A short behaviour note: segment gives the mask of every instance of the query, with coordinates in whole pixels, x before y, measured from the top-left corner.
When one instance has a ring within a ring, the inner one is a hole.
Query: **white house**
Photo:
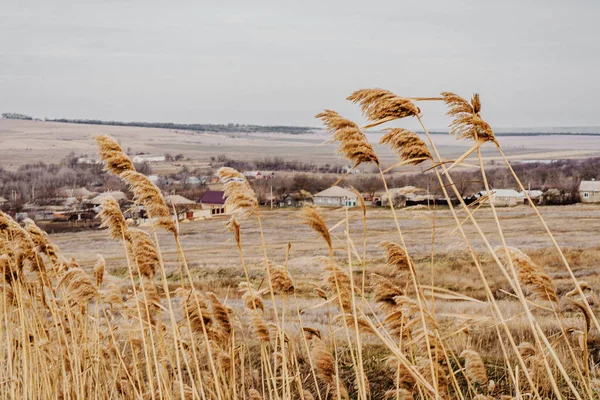
[[[159,162],[164,162],[165,160],[165,156],[163,155],[137,155],[131,160],[135,163],[140,163]]]
[[[580,199],[581,197],[581,202],[586,203],[600,203],[600,181],[591,180],[587,181],[588,180],[583,180],[580,184],[579,189]]]
[[[338,186],[333,186],[312,196],[314,205],[321,206],[339,207],[342,206],[353,207],[357,205],[357,201],[358,197],[356,193]]]
[[[101,205],[103,200],[107,197],[111,197],[118,202],[119,201],[127,200],[127,198],[126,194],[120,191],[111,191],[109,192],[105,192],[87,201],[86,202],[93,205]]]
[[[523,195],[515,190],[511,189],[492,189],[490,195],[490,199],[486,202],[492,202],[496,206],[515,206],[523,202]],[[488,195],[487,191],[484,190],[477,193],[475,196],[479,198]]]

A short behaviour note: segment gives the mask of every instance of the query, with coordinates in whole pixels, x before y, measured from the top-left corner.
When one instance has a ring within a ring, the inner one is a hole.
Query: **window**
[[[588,192],[584,192],[583,195],[584,198],[589,198],[589,193]]]

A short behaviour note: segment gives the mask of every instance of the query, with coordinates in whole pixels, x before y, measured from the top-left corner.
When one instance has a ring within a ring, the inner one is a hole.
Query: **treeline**
[[[249,161],[239,160],[230,158],[224,155],[209,158],[213,167],[224,166],[234,168],[240,171],[249,171],[253,170],[268,171],[296,171],[303,172],[326,173],[335,173],[340,172],[340,166],[336,165],[327,164],[304,163],[296,160],[287,160],[282,157],[266,157]]]
[[[33,118],[27,115],[16,113],[3,113],[2,116],[2,118],[6,119],[21,120],[33,120]]]
[[[71,189],[86,187],[92,191],[102,192],[112,190],[128,190],[120,179],[104,172],[101,164],[87,164],[77,163],[77,156],[73,153],[57,163],[48,164],[40,162],[27,164],[20,167],[15,171],[8,171],[0,168],[0,196],[10,200],[12,206],[17,208],[25,203],[34,201],[39,204],[50,204],[55,198],[64,197],[63,189]],[[135,164],[137,170],[145,174],[150,174],[152,169],[146,164]]]
[[[300,134],[307,133],[314,129],[310,127],[290,126],[276,125],[272,126],[237,124],[232,123],[228,124],[187,124],[164,122],[131,122],[109,121],[90,119],[69,119],[62,118],[58,119],[46,119],[46,121],[63,123],[84,124],[98,125],[119,126],[132,127],[155,128],[159,128],[177,130],[183,130],[203,132],[218,132],[241,133],[253,133],[257,132],[278,133]]]
[[[549,163],[529,163],[525,164],[514,163],[513,168],[526,188],[536,189],[553,194],[547,199],[546,204],[571,204],[579,201],[578,188],[581,180],[600,179],[600,157],[581,160],[566,160]],[[259,197],[266,199],[270,193],[271,187],[275,196],[303,190],[315,193],[325,189],[330,186],[339,178],[339,174],[320,174],[304,173],[292,176],[280,177],[264,181],[258,180],[252,183]],[[386,176],[389,187],[395,188],[407,186],[413,186],[424,189],[437,196],[443,197],[443,193],[434,171],[424,173],[407,174],[391,173]],[[451,174],[462,197],[469,197],[485,188],[480,170],[453,170]],[[352,186],[361,192],[371,194],[385,190],[379,177],[370,174],[348,175],[340,185],[345,186]],[[513,189],[520,191],[512,175],[506,166],[493,165],[486,168],[486,176],[491,187],[497,189]]]

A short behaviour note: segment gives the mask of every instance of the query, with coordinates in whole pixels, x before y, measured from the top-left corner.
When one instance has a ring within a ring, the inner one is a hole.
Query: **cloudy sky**
[[[481,93],[484,117],[496,127],[561,126],[600,125],[600,23],[600,0],[413,1],[396,0],[376,1],[292,1],[234,0],[222,1],[92,0],[70,1],[25,0],[2,3],[0,15],[0,112],[14,111],[41,117],[93,118],[119,120],[227,123],[318,125],[313,116],[323,108],[332,108],[359,120],[361,114],[344,98],[355,89],[369,87],[383,87],[405,96],[431,96],[447,89],[468,97],[474,91]],[[443,108],[433,104],[422,107],[430,127],[444,127],[447,123]]]

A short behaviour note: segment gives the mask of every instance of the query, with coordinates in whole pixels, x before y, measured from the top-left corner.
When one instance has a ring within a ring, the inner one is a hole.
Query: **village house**
[[[202,205],[195,202],[180,195],[171,195],[165,196],[165,200],[168,205],[175,208],[178,220],[180,221],[189,220],[205,219],[211,217],[211,208],[204,208]]]
[[[177,207],[180,206],[184,206],[193,205],[197,203],[180,195],[167,195],[169,196],[165,196],[165,200],[168,205]]]
[[[353,207],[357,205],[358,198],[357,194],[347,189],[342,188],[338,186],[334,186],[325,190],[313,195],[313,201],[315,205],[319,206],[340,207],[340,206]]]
[[[591,180],[585,180],[581,181],[579,188],[579,192],[580,198],[582,203],[600,203],[600,181],[596,181],[593,179]]]
[[[149,155],[145,154],[147,155],[137,155],[132,158],[133,163],[141,163],[160,162],[164,162],[166,159],[164,155]]]
[[[255,180],[262,179],[263,179],[263,174],[259,171],[246,171],[244,173],[243,171],[244,178],[245,176],[248,180],[257,179]]]
[[[84,199],[96,196],[98,193],[90,191],[86,188],[85,187],[81,187],[79,188],[64,188],[59,191],[59,195],[66,197],[72,197],[82,199]]]
[[[522,203],[523,199],[523,195],[515,190],[511,189],[492,189],[489,198],[484,204],[492,202],[494,206],[515,206]],[[478,192],[474,197],[479,198],[489,195],[486,190]]]
[[[225,204],[225,193],[222,191],[216,191],[210,190],[205,192],[201,198],[200,202],[204,208],[211,210],[211,216],[220,215],[227,215],[231,212]]]
[[[313,199],[311,194],[305,191],[300,191],[302,192],[297,192],[288,194],[283,197],[280,202],[280,207],[301,207],[307,204],[313,204]]]
[[[523,204],[529,204],[529,203],[528,196],[534,204],[539,204],[542,196],[543,195],[543,191],[539,190],[525,190],[523,193],[523,191],[519,193],[523,200]]]
[[[88,200],[84,202],[93,206],[98,206],[102,204],[103,199],[107,197],[111,197],[118,202],[127,200],[127,198],[126,194],[120,191],[108,191],[110,192],[105,192],[89,200]]]
[[[6,198],[5,198],[1,196],[0,197],[0,206],[4,205],[9,202],[8,201]]]

